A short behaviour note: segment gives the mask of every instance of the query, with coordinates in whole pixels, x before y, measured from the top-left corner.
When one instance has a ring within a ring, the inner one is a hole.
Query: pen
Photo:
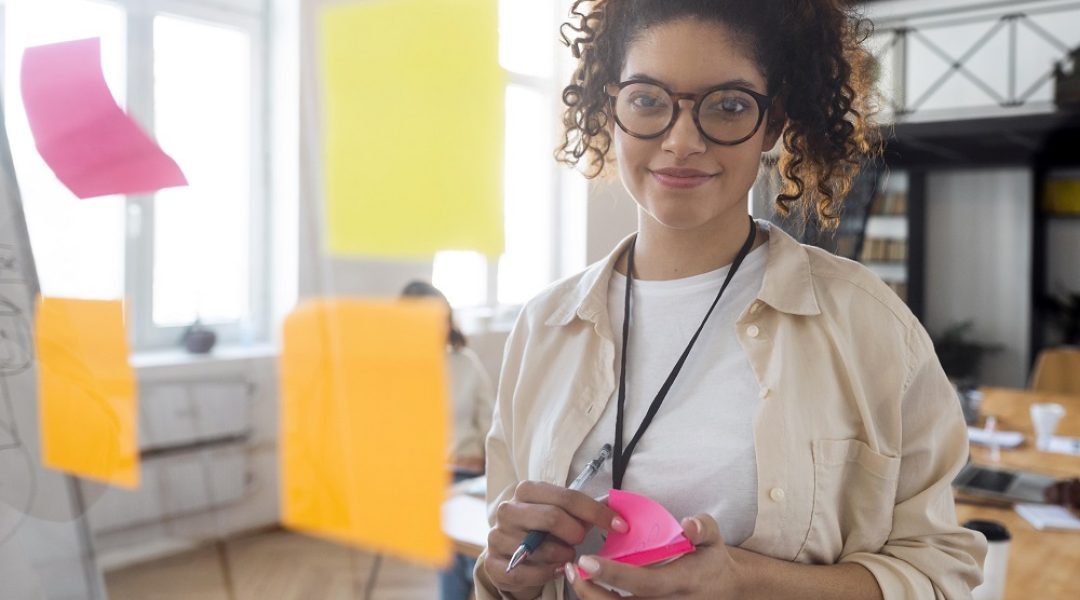
[[[535,530],[530,530],[509,561],[506,571],[508,573],[523,561],[541,545],[547,536],[547,532]],[[589,462],[581,472],[570,485],[568,489],[578,491],[600,470],[600,468],[611,454],[612,450],[611,444],[604,444],[597,458]]]

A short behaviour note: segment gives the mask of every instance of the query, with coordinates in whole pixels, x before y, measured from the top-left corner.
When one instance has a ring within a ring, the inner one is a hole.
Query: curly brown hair
[[[686,18],[723,24],[736,34],[759,64],[768,84],[767,92],[784,107],[787,121],[768,125],[782,128],[782,148],[778,164],[783,183],[775,202],[778,212],[785,216],[792,212],[817,219],[823,228],[836,227],[841,206],[864,160],[880,155],[880,137],[873,119],[877,104],[874,59],[862,44],[872,31],[872,25],[841,0],[575,0],[570,11],[570,20],[561,27],[562,40],[579,61],[570,83],[563,91],[565,133],[555,158],[572,167],[584,162],[586,177],[598,177],[613,162],[610,105],[605,85],[618,81],[629,45],[647,28]]]

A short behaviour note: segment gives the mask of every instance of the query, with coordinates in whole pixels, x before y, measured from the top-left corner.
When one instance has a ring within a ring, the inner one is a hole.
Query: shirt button
[[[756,314],[761,311],[762,306],[762,302],[760,301],[755,301],[752,305],[750,310],[751,314]]]
[[[752,338],[757,338],[760,333],[760,329],[755,325],[750,325],[746,330],[747,335]]]
[[[760,389],[759,396],[762,400],[768,397],[771,391],[769,387],[765,386]]]
[[[776,502],[782,502],[785,497],[785,493],[783,489],[779,488],[774,488],[768,493],[771,499]]]

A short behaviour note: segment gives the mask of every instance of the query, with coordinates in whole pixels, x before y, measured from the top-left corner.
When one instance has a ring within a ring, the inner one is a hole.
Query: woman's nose
[[[679,113],[671,129],[666,135],[662,146],[664,150],[671,152],[681,159],[694,154],[704,152],[706,148],[706,141],[699,130],[693,119],[693,102],[687,99],[679,101]]]

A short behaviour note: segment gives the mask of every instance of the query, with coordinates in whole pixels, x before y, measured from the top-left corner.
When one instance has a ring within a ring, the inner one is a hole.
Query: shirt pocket
[[[893,512],[901,459],[880,454],[861,441],[853,439],[840,440],[818,440],[813,442],[814,480],[813,507],[809,531],[796,560],[803,563],[833,564],[842,556],[859,551],[878,552],[891,534]]]

